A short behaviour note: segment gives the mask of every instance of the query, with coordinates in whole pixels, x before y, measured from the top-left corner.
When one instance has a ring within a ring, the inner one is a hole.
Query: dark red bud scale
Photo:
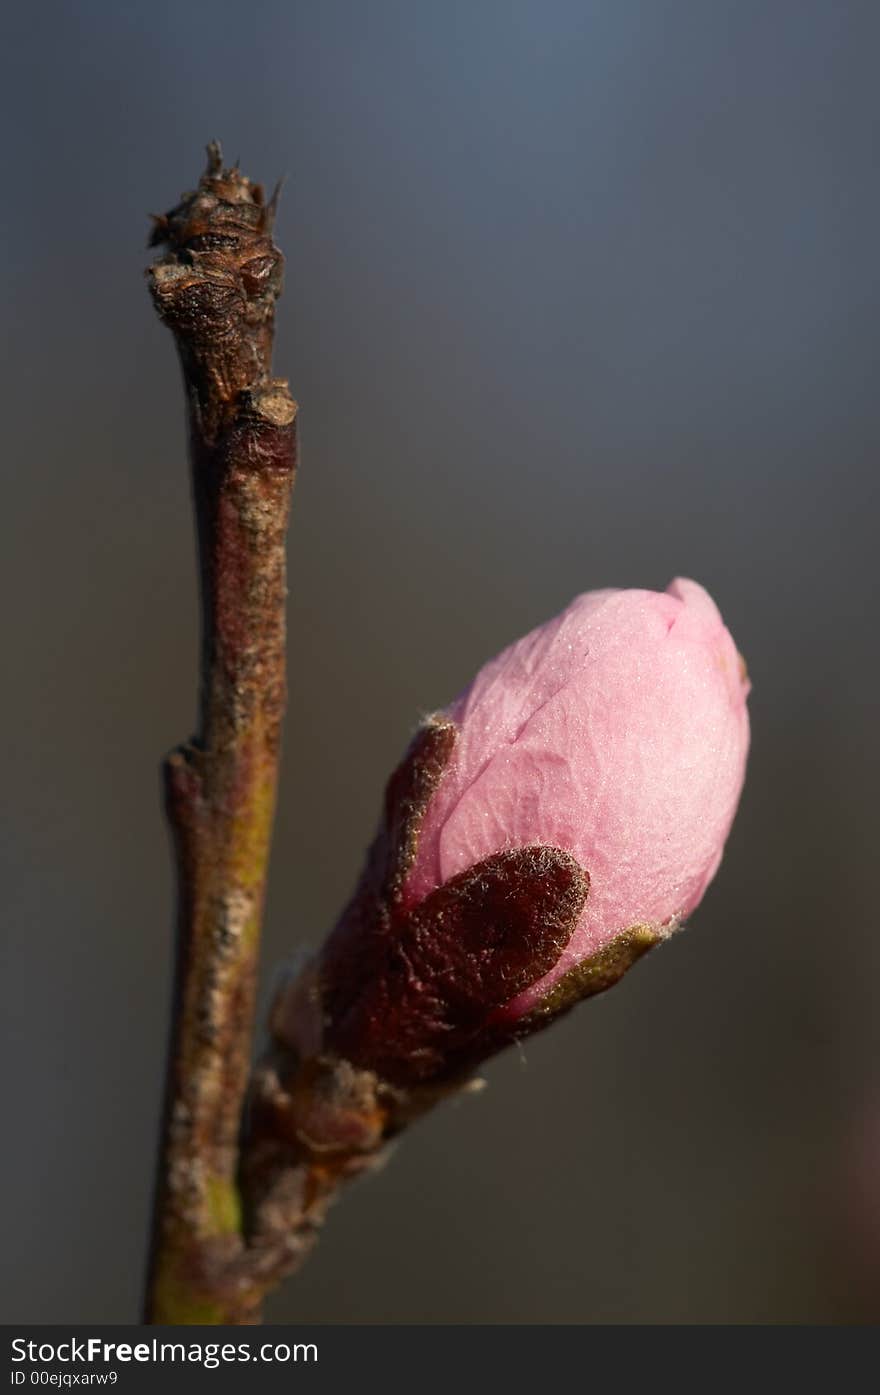
[[[411,908],[403,898],[404,878],[415,856],[421,819],[454,749],[456,728],[451,722],[433,720],[423,725],[387,786],[383,821],[357,892],[322,952],[318,969],[324,1017],[324,1047],[397,1087],[444,1079],[461,1072],[515,1035],[494,1021],[498,1009],[548,972],[566,947],[590,889],[588,873],[563,849],[534,845],[495,853],[448,881]]]

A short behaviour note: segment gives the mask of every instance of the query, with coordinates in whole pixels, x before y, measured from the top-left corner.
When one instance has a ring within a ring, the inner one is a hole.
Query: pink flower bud
[[[583,594],[558,616],[514,644],[485,666],[459,700],[424,724],[388,786],[382,823],[354,898],[318,958],[310,997],[321,1002],[322,1025],[306,1027],[292,995],[275,1011],[275,1032],[302,1053],[331,1052],[399,1087],[446,1080],[590,994],[611,986],[645,950],[664,939],[696,907],[718,866],[741,789],[749,736],[745,668],[710,596],[693,581],[676,580],[667,591],[609,590]]]
[[[636,925],[667,933],[695,909],[718,867],[742,787],[749,736],[745,667],[711,597],[694,581],[677,578],[664,593],[641,590],[603,590],[580,595],[560,615],[515,643],[486,665],[446,714],[459,728],[454,757],[423,819],[417,856],[406,882],[406,896],[414,901],[499,849],[538,842],[567,850],[590,875],[590,894],[567,946],[550,972],[511,1005],[511,1012],[525,1012],[573,966],[601,952],[621,932]]]

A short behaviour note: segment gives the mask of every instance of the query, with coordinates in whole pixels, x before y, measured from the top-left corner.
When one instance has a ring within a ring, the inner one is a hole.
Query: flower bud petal
[[[447,714],[461,729],[453,758],[422,825],[418,853],[406,883],[406,895],[416,901],[430,888],[498,849],[537,841],[568,850],[590,874],[591,894],[569,944],[552,970],[513,1006],[525,1013],[575,965],[603,951],[617,935],[638,924],[658,928],[675,924],[695,908],[717,868],[742,786],[749,733],[745,701],[748,691],[739,656],[713,601],[696,582],[678,579],[663,593],[636,590],[593,592],[577,598],[560,616],[526,636],[485,666]]]
[[[520,1034],[537,1029],[582,997],[606,989],[696,907],[718,866],[741,789],[749,740],[746,670],[713,601],[697,583],[679,578],[664,592],[607,589],[578,596],[564,612],[489,661],[451,707],[426,721],[388,785],[380,828],[355,895],[315,962],[314,991],[286,994],[275,1013],[276,1037],[302,1055],[304,1040],[315,1040],[315,1018],[305,999],[319,1007],[321,1049],[387,1081],[392,1089],[449,1081]]]

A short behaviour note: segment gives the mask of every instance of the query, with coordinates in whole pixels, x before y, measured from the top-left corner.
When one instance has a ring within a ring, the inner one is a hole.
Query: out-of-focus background
[[[753,754],[743,804],[723,866],[690,930],[638,967],[618,989],[491,1066],[484,1095],[439,1110],[410,1133],[382,1174],[353,1188],[332,1214],[315,1258],[269,1305],[274,1322],[851,1323],[880,1315],[880,937],[877,932],[877,618],[880,12],[872,0],[530,0],[76,3],[20,7],[5,23],[4,104],[3,904],[3,1321],[126,1322],[136,1318],[148,1218],[171,968],[172,876],[159,799],[158,761],[195,720],[197,613],[180,387],[172,340],[153,315],[142,277],[148,220],[194,184],[211,136],[256,179],[288,175],[277,234],[289,260],[275,359],[301,404],[302,464],[290,544],[290,708],[265,945],[265,996],[277,963],[327,930],[355,878],[386,777],[420,713],[451,699],[486,657],[591,586],[663,586],[679,572],[700,579],[715,595],[752,671]]]

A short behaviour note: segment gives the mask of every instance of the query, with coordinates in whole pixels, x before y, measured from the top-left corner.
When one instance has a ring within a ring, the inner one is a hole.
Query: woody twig
[[[165,764],[166,799],[178,866],[178,941],[177,974],[147,1309],[150,1321],[175,1323],[249,1321],[259,1301],[249,1288],[238,1185],[239,1135],[249,1068],[258,948],[277,781],[281,726],[285,703],[285,539],[296,459],[295,406],[285,381],[271,377],[274,305],[281,288],[283,257],[271,239],[275,203],[237,169],[224,169],[219,146],[212,144],[199,186],[165,217],[157,218],[152,241],[166,249],[148,272],[156,310],[175,334],[184,376],[201,581],[202,631],[200,716],[197,735],[170,755]]]

